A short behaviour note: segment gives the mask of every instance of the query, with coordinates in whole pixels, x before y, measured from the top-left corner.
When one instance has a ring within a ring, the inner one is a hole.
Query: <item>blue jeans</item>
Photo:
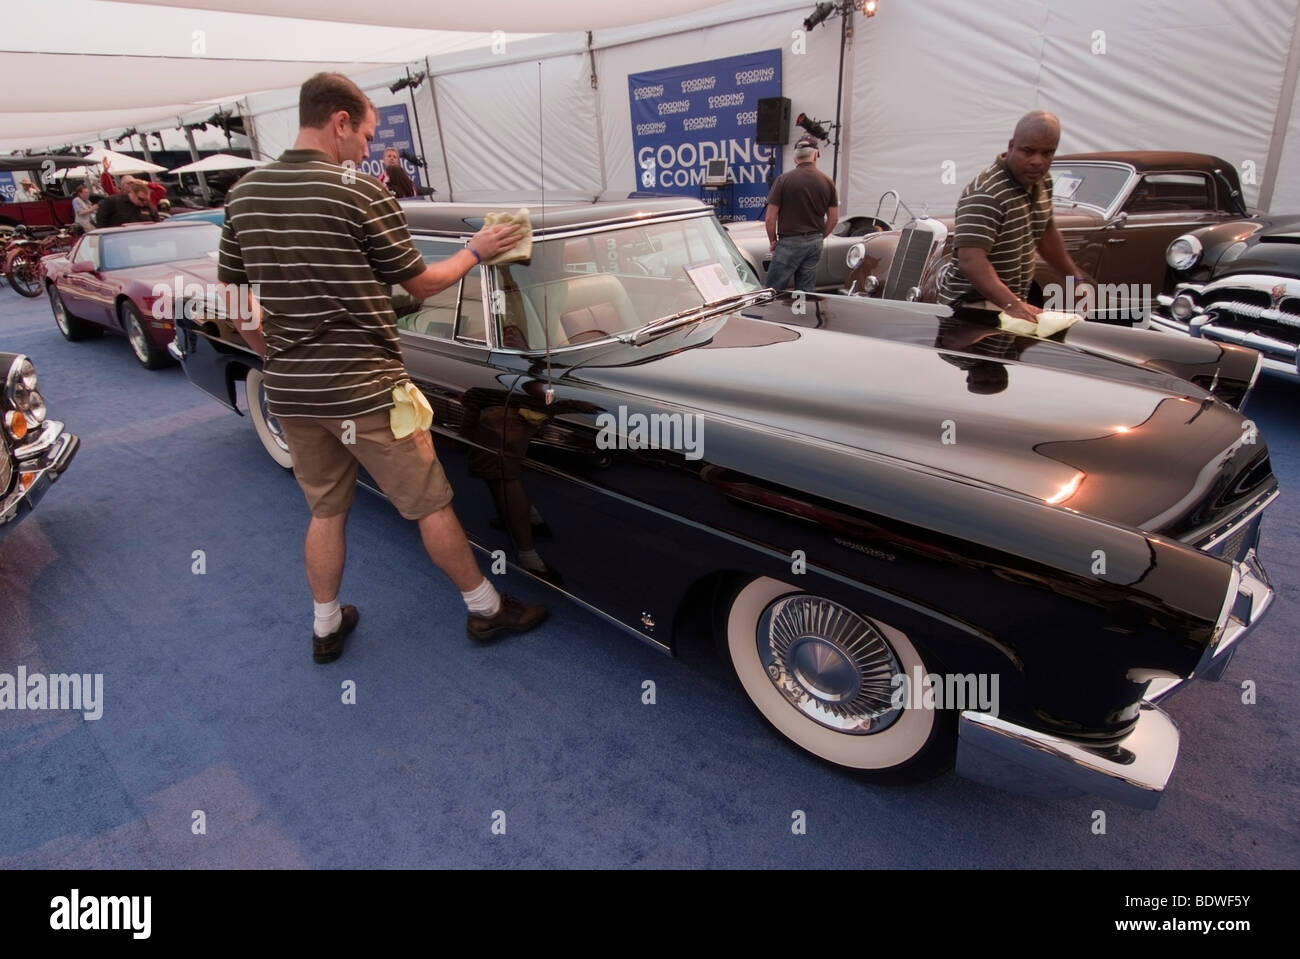
[[[789,289],[813,291],[815,287],[816,270],[823,246],[823,237],[819,234],[805,237],[784,237],[779,239],[768,268],[765,285],[779,291]]]

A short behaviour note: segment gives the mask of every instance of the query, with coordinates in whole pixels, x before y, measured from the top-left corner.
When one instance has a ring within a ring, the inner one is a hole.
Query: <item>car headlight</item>
[[[1166,253],[1166,261],[1171,268],[1180,271],[1190,270],[1200,261],[1203,251],[1202,245],[1196,237],[1190,234],[1186,234],[1178,237],[1170,243]]]
[[[36,426],[44,421],[46,414],[46,405],[37,387],[37,374],[31,361],[26,356],[18,356],[14,360],[6,377],[5,389],[7,404],[12,410],[22,414],[27,427]]]
[[[861,263],[865,256],[865,246],[861,243],[856,243],[850,247],[846,255],[846,265],[850,271],[855,270]]]
[[[1185,292],[1174,297],[1169,307],[1170,313],[1173,317],[1181,322],[1185,322],[1197,312],[1194,298]]]

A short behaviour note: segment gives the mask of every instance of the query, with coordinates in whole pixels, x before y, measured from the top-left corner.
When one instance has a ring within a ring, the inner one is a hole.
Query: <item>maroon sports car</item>
[[[216,259],[221,230],[211,223],[193,222],[146,224],[96,230],[84,235],[69,252],[44,258],[47,291],[55,320],[65,338],[73,341],[100,335],[106,330],[126,336],[137,359],[148,369],[158,369],[173,362],[166,348],[174,336],[174,313],[197,285],[208,291],[216,285]]]

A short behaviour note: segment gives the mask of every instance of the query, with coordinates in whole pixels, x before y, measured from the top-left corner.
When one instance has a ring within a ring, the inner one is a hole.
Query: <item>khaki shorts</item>
[[[435,452],[429,431],[419,429],[400,441],[393,437],[388,409],[349,419],[322,419],[287,417],[278,420],[293,457],[293,470],[314,517],[325,518],[347,513],[353,499],[358,463],[364,467],[405,519],[418,520],[449,505],[454,495]],[[353,424],[352,443],[344,443],[345,425]]]

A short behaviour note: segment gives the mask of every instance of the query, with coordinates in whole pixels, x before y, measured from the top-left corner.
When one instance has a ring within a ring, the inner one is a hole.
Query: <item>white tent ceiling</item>
[[[480,0],[460,5],[434,4],[426,0],[385,0],[380,11],[384,23],[400,27],[458,31],[559,32],[601,29],[672,17],[709,5],[711,0],[656,0],[650,5],[618,4],[603,0]],[[350,0],[202,0],[205,9],[238,13],[272,14],[279,16],[358,24],[375,23],[376,8]],[[140,5],[173,7],[179,5],[173,0],[125,0]]]
[[[387,65],[400,75],[405,64],[465,51],[513,44],[537,35],[533,30],[582,30],[645,20],[646,8],[612,5],[605,0],[570,0],[543,4],[513,0],[480,0],[457,13],[425,0],[389,0],[383,6],[310,0],[257,0],[247,3],[204,2],[205,9],[188,9],[174,2],[142,4],[129,0],[5,0],[4,9],[10,46],[24,49],[0,52],[0,151],[94,141],[132,127],[142,130],[176,127],[179,118],[191,123],[251,93],[294,87],[320,69],[353,74]],[[649,13],[656,18],[708,5],[708,0],[660,0]]]

